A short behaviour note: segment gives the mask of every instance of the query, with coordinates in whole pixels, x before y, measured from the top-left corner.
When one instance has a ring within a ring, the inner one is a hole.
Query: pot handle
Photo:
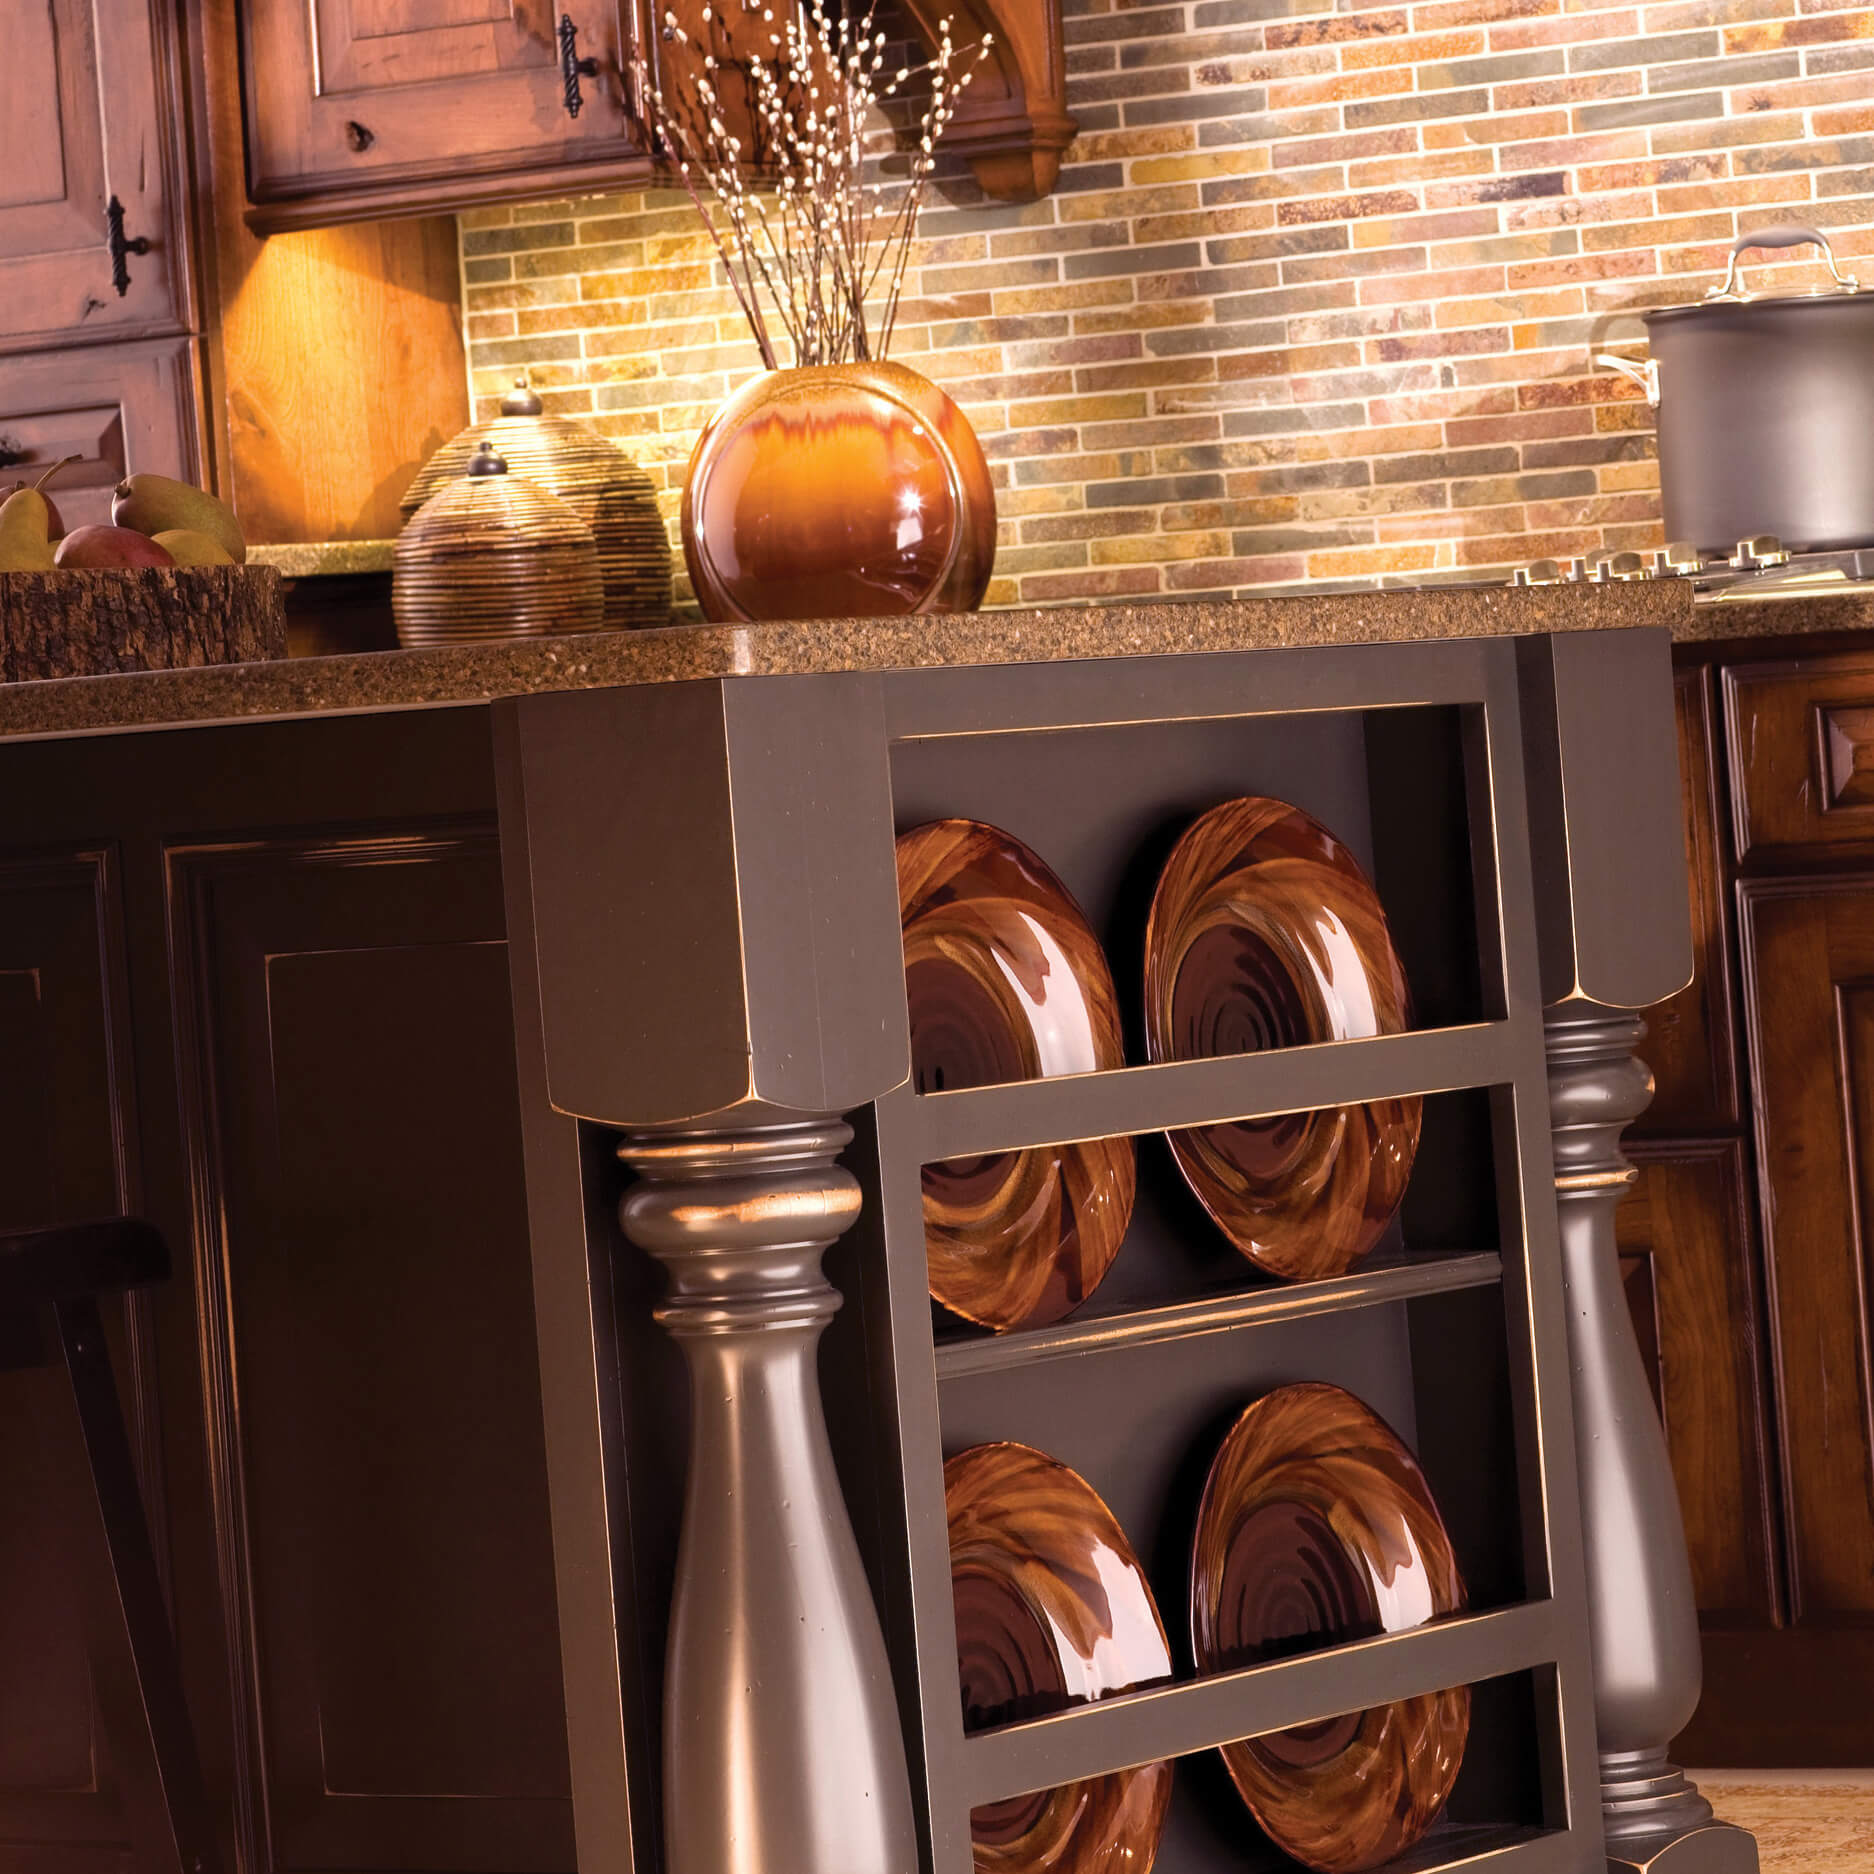
[[[1738,282],[1738,265],[1742,253],[1757,248],[1784,248],[1813,245],[1821,249],[1837,291],[1850,293],[1859,290],[1858,278],[1842,273],[1835,259],[1830,242],[1821,231],[1801,225],[1776,225],[1743,235],[1733,245],[1724,283],[1707,291],[1706,301],[1748,301],[1754,297]]]
[[[1593,362],[1617,372],[1637,385],[1644,393],[1650,407],[1657,409],[1660,403],[1659,381],[1657,360],[1650,357],[1642,362],[1631,361],[1610,353],[1594,354]]]

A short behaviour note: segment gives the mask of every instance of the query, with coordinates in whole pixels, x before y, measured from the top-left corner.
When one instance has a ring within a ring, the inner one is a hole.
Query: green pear
[[[203,533],[185,529],[171,529],[150,536],[154,543],[164,548],[178,566],[200,566],[233,565],[234,561],[218,541]]]
[[[169,531],[185,531],[203,534],[216,541],[235,564],[246,561],[246,544],[240,525],[231,510],[216,498],[187,483],[151,473],[137,473],[116,484],[112,508],[112,522],[150,536]]]
[[[53,543],[64,533],[62,520],[43,488],[61,469],[82,458],[73,455],[49,466],[31,488],[17,482],[0,504],[0,571],[49,570],[55,563]]]
[[[0,504],[0,572],[51,570],[55,563],[50,534],[50,509],[45,497],[35,489],[20,486]]]

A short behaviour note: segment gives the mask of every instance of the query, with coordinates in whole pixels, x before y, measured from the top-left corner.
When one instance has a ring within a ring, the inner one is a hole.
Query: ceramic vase
[[[940,388],[907,367],[887,361],[781,369],[753,380],[733,394],[705,427],[690,461],[682,508],[683,541],[691,579],[705,617],[713,622],[873,616],[973,610],[989,583],[996,546],[995,498],[982,448],[961,410]]]

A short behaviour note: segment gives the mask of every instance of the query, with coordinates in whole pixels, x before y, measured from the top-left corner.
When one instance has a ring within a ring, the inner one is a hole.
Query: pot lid
[[[1643,315],[1645,323],[1684,318],[1730,306],[1786,306],[1791,308],[1832,304],[1846,297],[1863,296],[1857,277],[1843,273],[1834,256],[1828,238],[1819,230],[1799,225],[1778,225],[1746,233],[1733,244],[1724,282],[1709,290],[1702,301],[1651,310]],[[1745,252],[1759,248],[1784,249],[1812,245],[1821,249],[1832,284],[1795,293],[1753,294],[1739,278],[1739,261]]]

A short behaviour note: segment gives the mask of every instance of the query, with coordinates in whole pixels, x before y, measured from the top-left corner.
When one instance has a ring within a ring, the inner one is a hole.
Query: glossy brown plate
[[[1197,819],[1175,846],[1156,887],[1148,923],[1145,974],[1146,1037],[1152,1060],[1184,1060],[1401,1032],[1410,1024],[1407,984],[1375,892],[1348,848],[1305,812],[1272,798],[1252,797],[1225,802]],[[1421,1100],[1414,1096],[1170,1133],[1173,1156],[1195,1194],[1232,1242],[1259,1267],[1290,1280],[1340,1275],[1381,1239],[1405,1192],[1420,1132]]]
[[[1116,992],[1101,948],[1071,895],[1044,863],[1012,836],[979,822],[949,818],[904,833],[896,845],[914,1080],[921,1093],[1118,1068],[1124,1059]],[[1132,1211],[1136,1170],[1134,1141],[1125,1137],[1007,1152],[928,1165],[922,1175],[930,1292],[937,1301],[968,1320],[1000,1330],[1060,1320],[1092,1293],[1117,1254]]]
[[[1335,1386],[1308,1382],[1279,1389],[1249,1407],[1236,1421],[1212,1465],[1201,1501],[1192,1555],[1190,1609],[1193,1652],[1199,1672],[1223,1670],[1381,1633],[1401,1631],[1464,1609],[1468,1599],[1449,1539],[1418,1462],[1385,1422],[1354,1396]],[[1437,1819],[1456,1780],[1469,1728],[1469,1690],[1457,1687],[1225,1746],[1222,1753],[1238,1791],[1262,1828],[1286,1853],[1324,1874],[1350,1874],[1375,1867],[1410,1848]]]
[[[1038,1715],[1169,1677],[1169,1645],[1149,1585],[1123,1533],[1102,1499],[1076,1472],[1031,1447],[997,1442],[968,1449],[947,1461],[944,1473],[962,1704],[966,1730]],[[986,1874],[1149,1874],[1162,1835],[1172,1782],[1172,1765],[1167,1760],[1009,1799],[971,1812],[974,1866]]]

